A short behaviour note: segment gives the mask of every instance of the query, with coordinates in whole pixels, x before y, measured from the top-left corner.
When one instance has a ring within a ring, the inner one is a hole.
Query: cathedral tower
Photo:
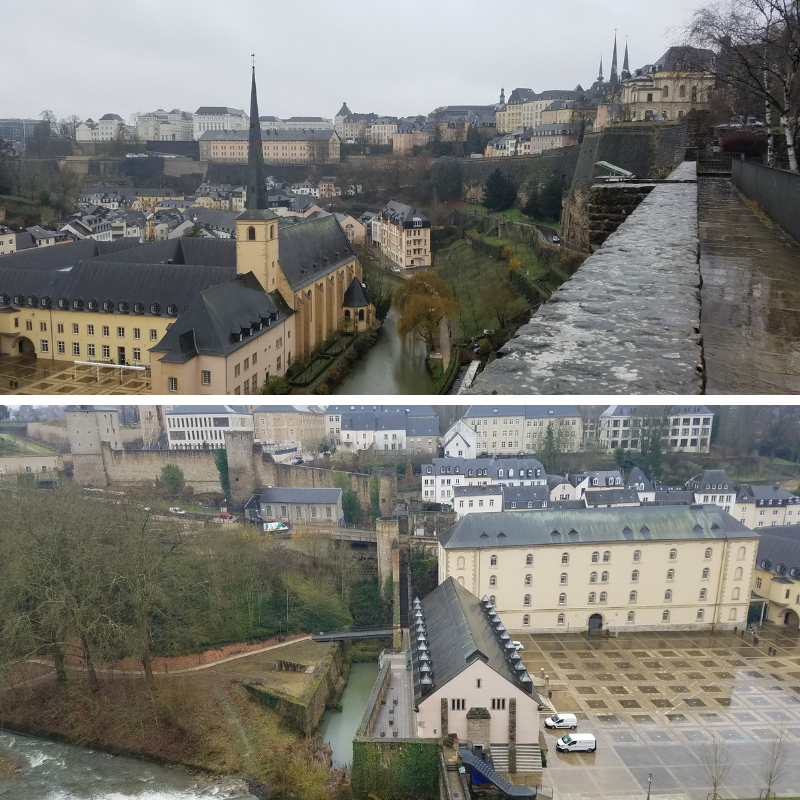
[[[618,85],[619,81],[618,70],[618,60],[617,37],[615,30],[614,44],[610,78],[610,83],[614,86]]]

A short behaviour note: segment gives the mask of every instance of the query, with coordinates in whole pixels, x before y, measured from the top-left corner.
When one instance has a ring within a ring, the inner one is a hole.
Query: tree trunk
[[[149,644],[145,643],[141,659],[147,683],[152,686],[154,678],[152,667],[152,657],[149,648]]]
[[[57,676],[57,682],[61,684],[67,684],[67,672],[65,666],[65,659],[64,654],[60,647],[55,644],[51,649],[51,654],[54,660],[54,665]]]
[[[794,131],[787,113],[781,114],[781,123],[784,128],[790,172],[799,173],[797,156],[794,138]]]
[[[85,632],[81,632],[80,636],[81,644],[83,649],[85,664],[89,677],[90,688],[94,692],[98,692],[100,688],[100,684],[94,665],[88,641]]]

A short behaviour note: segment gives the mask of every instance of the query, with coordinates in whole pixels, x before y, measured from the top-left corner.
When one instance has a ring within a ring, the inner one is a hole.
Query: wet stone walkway
[[[781,230],[766,225],[727,178],[701,178],[699,184],[700,266],[703,283],[701,319],[706,375],[706,394],[784,394],[800,392],[800,245]]]

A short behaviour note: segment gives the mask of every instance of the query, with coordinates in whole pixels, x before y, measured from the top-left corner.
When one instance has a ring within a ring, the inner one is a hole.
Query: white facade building
[[[199,107],[193,116],[193,138],[198,141],[206,131],[246,131],[249,127],[249,117],[243,110],[226,107]]]
[[[194,137],[194,128],[193,115],[189,112],[183,112],[178,109],[174,109],[168,112],[161,109],[152,112],[141,114],[137,121],[136,129],[138,139],[142,141],[192,141]]]
[[[165,418],[169,449],[184,450],[220,449],[225,446],[225,432],[231,430],[254,430],[254,417],[245,407],[237,408],[229,406],[173,406],[167,407]]]

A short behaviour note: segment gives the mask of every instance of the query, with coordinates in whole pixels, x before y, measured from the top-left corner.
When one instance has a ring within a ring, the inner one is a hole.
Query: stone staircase
[[[517,744],[516,774],[539,774],[543,772],[541,753],[538,744]],[[491,744],[490,748],[492,765],[498,773],[509,774],[509,763],[508,746],[504,744]]]

